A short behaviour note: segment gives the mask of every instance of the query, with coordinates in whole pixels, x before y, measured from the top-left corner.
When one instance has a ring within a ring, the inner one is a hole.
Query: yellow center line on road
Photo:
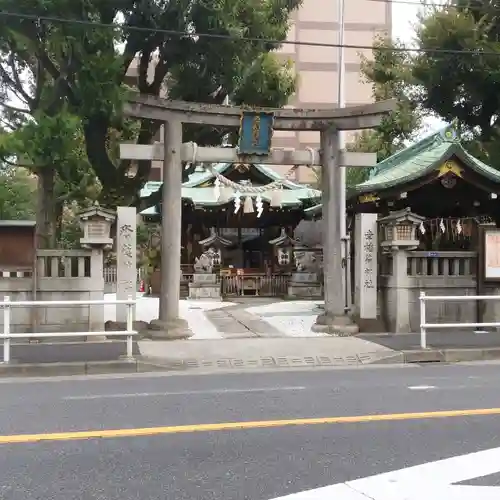
[[[491,408],[487,409],[473,409],[407,413],[379,414],[356,416],[308,418],[259,421],[253,421],[167,426],[138,428],[79,431],[47,433],[9,435],[0,435],[0,444],[31,443],[46,441],[64,441],[84,439],[133,437],[202,432],[209,432],[231,430],[242,430],[296,426],[361,423],[426,419],[496,415],[500,415],[500,408]]]

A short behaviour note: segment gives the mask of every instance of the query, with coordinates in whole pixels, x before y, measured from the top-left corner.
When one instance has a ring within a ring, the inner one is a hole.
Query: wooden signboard
[[[482,275],[485,281],[500,281],[500,229],[495,227],[484,227],[484,238],[483,251],[484,253]]]

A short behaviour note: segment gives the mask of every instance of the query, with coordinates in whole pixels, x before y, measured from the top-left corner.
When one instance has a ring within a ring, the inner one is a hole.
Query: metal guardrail
[[[480,323],[426,323],[426,301],[468,301],[473,300],[477,301],[500,300],[500,295],[461,295],[443,296],[437,295],[429,296],[424,293],[426,292],[420,292],[419,301],[420,299],[420,344],[422,349],[427,349],[427,328],[446,328],[444,329],[460,327],[469,328],[494,327],[500,327],[500,322]]]
[[[10,301],[10,296],[5,296],[3,302],[0,301],[0,306],[3,310],[3,332],[0,337],[3,341],[3,363],[9,363],[11,359],[10,353],[11,349],[11,339],[36,337],[37,338],[45,338],[58,337],[62,338],[71,337],[79,337],[83,335],[89,337],[96,336],[115,336],[126,335],[126,359],[133,359],[133,337],[138,334],[133,329],[133,309],[137,302],[130,297],[126,300],[98,300],[76,301]],[[112,331],[65,332],[47,333],[11,333],[11,316],[12,308],[19,307],[43,307],[66,306],[85,306],[100,305],[104,306],[109,305],[127,305],[127,311],[126,330]]]

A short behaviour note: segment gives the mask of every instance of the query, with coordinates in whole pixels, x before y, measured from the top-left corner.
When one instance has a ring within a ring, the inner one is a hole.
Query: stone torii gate
[[[347,315],[344,309],[341,227],[340,223],[342,192],[340,166],[371,166],[376,162],[374,154],[346,153],[339,150],[339,131],[369,129],[378,127],[383,116],[396,108],[396,101],[392,100],[361,106],[323,110],[307,109],[250,109],[242,107],[185,102],[140,95],[130,100],[125,106],[125,116],[161,121],[164,126],[164,143],[149,146],[122,144],[120,152],[122,159],[140,159],[163,160],[162,223],[168,222],[168,230],[162,229],[161,250],[161,284],[159,318],[151,323],[152,335],[157,338],[186,338],[192,335],[184,321],[179,318],[179,285],[181,277],[181,203],[182,163],[192,161],[195,155],[198,162],[249,163],[295,165],[322,165],[323,218],[325,226],[323,250],[325,310],[317,319],[315,329],[338,335],[357,334],[358,328]],[[182,143],[182,123],[187,123],[240,128],[239,148],[198,148],[192,143]],[[273,130],[319,131],[321,135],[320,154],[309,151],[289,151],[270,148]]]

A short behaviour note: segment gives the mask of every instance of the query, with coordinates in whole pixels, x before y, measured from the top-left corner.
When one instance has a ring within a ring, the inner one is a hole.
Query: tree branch
[[[23,97],[28,105],[31,107],[32,97],[28,95],[25,91],[22,83],[19,76],[16,66],[14,47],[9,43],[10,53],[8,59],[9,65],[12,71],[13,81],[15,82],[16,88]]]
[[[104,187],[116,187],[117,180],[116,171],[116,166],[110,161],[106,146],[106,142],[108,126],[107,120],[102,117],[91,117],[84,123],[83,127],[85,138],[85,146],[87,155],[90,163],[96,171],[96,173]]]
[[[43,89],[45,85],[46,80],[44,70],[43,72],[43,67],[40,61],[36,58],[36,67],[34,73],[35,85],[35,89],[34,96],[32,102],[31,111],[33,112],[37,110],[40,104],[40,101]]]
[[[31,164],[25,164],[12,162],[4,157],[3,156],[0,160],[10,166],[17,168],[25,168],[36,172],[39,169],[44,167],[40,165],[38,166]]]
[[[4,102],[0,102],[0,106],[4,107],[6,109],[11,112],[25,114],[30,114],[30,110],[28,109],[23,109],[7,104]]]
[[[149,93],[149,85],[147,80],[149,67],[152,61],[152,54],[151,50],[143,50],[141,54],[139,59],[138,70],[138,88],[141,93]]]
[[[25,100],[24,97],[24,89],[19,90],[14,80],[13,79],[1,64],[0,65],[0,78],[7,82],[7,84],[10,88],[10,89],[21,101]],[[27,106],[30,102],[26,102]]]
[[[74,106],[78,106],[79,102],[71,86],[61,73],[57,68],[50,58],[44,51],[39,48],[36,52],[38,58],[41,62],[44,67],[50,75],[54,80],[54,85],[61,85],[64,90],[67,97],[70,103]]]

